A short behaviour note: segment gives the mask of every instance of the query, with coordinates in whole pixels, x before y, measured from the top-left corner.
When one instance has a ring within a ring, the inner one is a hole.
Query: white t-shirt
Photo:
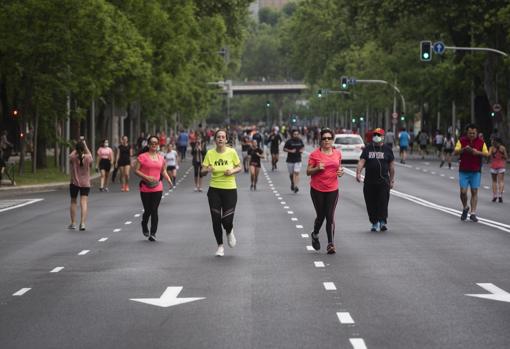
[[[437,145],[441,145],[443,144],[444,136],[441,134],[437,134],[435,137],[435,142]]]
[[[175,150],[171,150],[171,151],[166,153],[165,155],[165,159],[167,167],[170,166],[176,166],[177,164],[177,153]]]

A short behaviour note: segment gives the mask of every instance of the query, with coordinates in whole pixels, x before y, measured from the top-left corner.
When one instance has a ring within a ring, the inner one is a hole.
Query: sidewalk
[[[12,196],[13,194],[22,193],[40,192],[43,191],[69,189],[69,180],[64,182],[58,182],[41,184],[29,185],[14,186],[10,185],[4,185],[0,186],[0,196],[5,196],[9,195]],[[91,177],[91,181],[95,181],[95,180],[99,179],[100,175],[95,173]]]

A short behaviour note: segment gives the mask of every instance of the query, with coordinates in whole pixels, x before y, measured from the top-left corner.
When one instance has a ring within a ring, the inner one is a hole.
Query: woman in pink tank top
[[[506,149],[502,142],[501,138],[494,138],[491,146],[489,150],[490,157],[491,161],[490,170],[492,178],[492,185],[493,197],[492,202],[498,201],[501,203],[503,202],[504,182],[504,178],[506,163],[508,156]]]

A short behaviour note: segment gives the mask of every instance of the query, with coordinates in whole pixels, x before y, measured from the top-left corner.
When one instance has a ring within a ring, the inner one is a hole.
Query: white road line
[[[325,282],[323,283],[325,290],[337,290],[337,289],[334,283],[332,282]]]
[[[440,174],[441,177],[445,177],[445,174]]]
[[[281,201],[281,202],[282,205],[286,205],[286,202],[285,201]]]
[[[291,220],[294,221],[298,221],[298,218],[294,217],[292,217]]]
[[[456,178],[451,176],[448,178],[454,180]]]
[[[79,255],[85,255],[91,251],[89,250],[82,250],[82,251],[77,254]]]
[[[435,172],[431,172],[432,175],[435,175],[437,173]]]
[[[98,242],[104,242],[108,240],[108,237],[104,237],[100,239],[99,238]]]
[[[325,266],[324,262],[320,261],[314,261],[314,266],[317,268],[324,268]]]
[[[131,221],[127,221],[123,224],[128,225],[132,224],[132,222]]]
[[[353,324],[355,323],[349,312],[337,312],[337,316],[341,324]]]
[[[285,209],[289,209],[291,207],[287,206],[282,207]]]
[[[49,272],[51,273],[57,273],[63,270],[65,268],[63,267],[56,267]]]
[[[278,193],[275,189],[273,192],[274,193]]]
[[[3,212],[14,209],[29,205],[43,200],[44,199],[34,199],[20,204],[8,207],[1,209],[0,208],[0,212]]]
[[[366,345],[363,339],[361,338],[350,338],[350,342],[353,347],[353,349],[367,349]]]
[[[139,216],[140,218],[140,214],[135,214],[134,217],[138,218]]]
[[[119,232],[123,229],[118,228],[116,229],[114,229],[113,232]]]
[[[301,234],[301,237],[304,238],[309,238],[309,234]]]
[[[418,167],[415,167],[416,170],[420,170],[422,168]]]
[[[26,293],[32,289],[30,288],[23,288],[21,289],[12,295],[15,296],[21,296],[25,294]]]
[[[484,189],[490,189],[490,187],[488,186],[483,186]]]
[[[282,197],[277,197],[278,200],[282,200]]]
[[[294,214],[294,212],[292,211],[287,211],[288,214]]]
[[[301,225],[296,225],[296,228],[299,229],[303,229],[303,226]]]
[[[313,247],[309,245],[307,246],[306,247],[307,251],[315,251]]]

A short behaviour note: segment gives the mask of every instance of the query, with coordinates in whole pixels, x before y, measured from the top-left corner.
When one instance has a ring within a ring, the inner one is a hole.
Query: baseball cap
[[[374,134],[378,134],[382,136],[384,136],[385,132],[382,128],[377,128],[375,129],[374,129],[372,133]]]

